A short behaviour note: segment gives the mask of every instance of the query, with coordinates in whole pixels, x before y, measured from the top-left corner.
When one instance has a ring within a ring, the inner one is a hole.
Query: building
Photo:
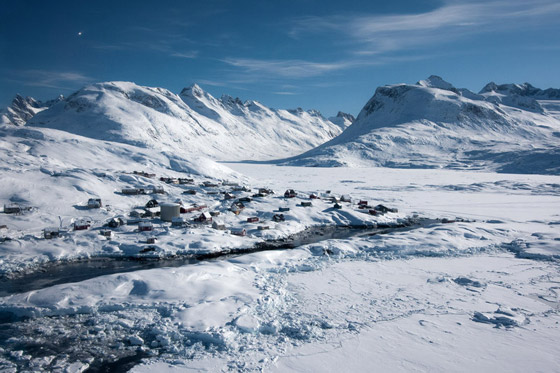
[[[75,230],[86,230],[90,228],[91,226],[91,221],[84,219],[81,219],[77,220],[73,223],[74,229]]]
[[[246,236],[246,229],[244,228],[233,228],[231,229],[230,230],[231,234],[238,236]]]
[[[225,224],[221,222],[215,221],[213,221],[212,226],[213,229],[220,230],[225,230],[226,228]]]
[[[297,194],[293,189],[289,189],[285,191],[284,196],[286,198],[293,198],[297,196]]]
[[[201,215],[194,219],[195,222],[200,223],[211,223],[212,221],[212,217],[209,212],[205,212],[201,214]]]
[[[43,235],[45,239],[50,239],[54,238],[59,237],[61,232],[60,232],[59,228],[45,228],[43,231]]]
[[[87,207],[90,208],[98,208],[102,207],[102,200],[99,198],[90,198],[87,203]]]
[[[160,216],[161,220],[168,222],[172,222],[173,218],[178,217],[180,216],[181,206],[180,204],[176,203],[164,203],[160,204]]]
[[[22,213],[23,210],[22,209],[19,205],[15,204],[12,204],[8,205],[4,205],[4,213],[11,214],[17,214]]]
[[[138,227],[139,231],[143,232],[146,231],[153,231],[153,225],[151,222],[145,221],[141,221],[138,223]]]
[[[247,220],[247,222],[252,223],[258,222],[259,220],[259,218],[257,217],[248,217]]]

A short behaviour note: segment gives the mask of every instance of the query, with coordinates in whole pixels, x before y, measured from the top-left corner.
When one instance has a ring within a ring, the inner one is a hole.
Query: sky
[[[270,107],[316,109],[327,116],[334,115],[340,110],[356,115],[379,86],[400,83],[414,83],[433,74],[438,75],[458,87],[479,91],[486,83],[530,83],[539,88],[560,88],[560,0],[487,0],[483,1],[429,0],[356,1],[322,0],[247,1],[243,0],[120,1],[50,1],[0,0],[0,107],[8,106],[16,93],[45,100],[72,93],[87,84],[103,81],[131,81],[141,85],[166,88],[177,93],[194,82],[216,97],[226,94],[246,100],[257,100]]]

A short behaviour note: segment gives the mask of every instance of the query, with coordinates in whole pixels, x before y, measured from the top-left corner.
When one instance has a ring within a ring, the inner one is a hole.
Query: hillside
[[[339,136],[322,145],[299,156],[279,161],[283,165],[314,166],[326,167],[339,166],[359,167],[372,166],[415,168],[439,168],[472,169],[514,173],[560,174],[560,121],[558,115],[558,101],[553,100],[556,91],[535,89],[529,94],[526,89],[512,89],[531,86],[497,86],[487,85],[478,95],[463,88],[459,90],[435,75],[414,85],[402,84],[379,87],[361,111],[355,122]]]
[[[130,82],[108,82],[88,85],[50,108],[39,113],[28,121],[29,126],[52,128],[95,139],[118,142],[148,148],[206,156],[219,160],[269,159],[298,154],[315,147],[341,133],[347,122],[334,124],[315,111],[270,109],[256,101],[243,101],[227,96],[216,99],[196,85],[183,89],[180,96],[162,88],[142,87]]]
[[[58,98],[44,102],[38,101],[31,97],[25,97],[25,98],[18,94],[13,100],[10,106],[4,109],[0,114],[0,125],[10,125],[23,126],[29,120],[38,113],[49,108],[58,102],[64,99],[63,95],[58,97]]]

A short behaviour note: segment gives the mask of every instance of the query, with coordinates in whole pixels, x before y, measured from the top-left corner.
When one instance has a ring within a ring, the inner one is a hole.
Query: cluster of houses
[[[228,226],[216,217],[225,211],[239,216],[246,210],[246,206],[255,200],[273,195],[274,191],[268,188],[259,188],[255,190],[232,182],[224,182],[204,181],[197,186],[205,190],[206,195],[222,195],[211,199],[221,201],[221,212],[211,208],[205,203],[191,203],[184,203],[179,198],[173,202],[159,202],[154,195],[166,195],[166,191],[160,186],[155,185],[149,188],[133,187],[121,188],[121,194],[127,196],[134,196],[151,195],[150,199],[142,206],[131,210],[128,217],[118,216],[109,219],[99,230],[99,235],[108,239],[113,239],[115,229],[127,225],[137,226],[136,232],[146,233],[150,236],[142,242],[153,245],[156,241],[156,237],[151,235],[155,228],[167,223],[169,227],[176,228],[203,226],[211,226],[214,230],[229,231],[231,235],[247,236],[247,229],[269,230],[271,226],[265,222],[268,218],[272,222],[281,223],[286,221],[285,213],[289,213],[290,207],[282,206],[270,214],[251,215],[242,220],[246,224],[240,227]],[[291,206],[307,208],[312,207],[315,201],[322,201],[333,204],[332,209],[343,209],[343,203],[352,204],[352,199],[348,196],[334,196],[330,191],[300,195],[293,189],[287,189],[282,196],[286,199],[300,198],[299,203]],[[196,195],[198,191],[193,178],[182,178],[160,177],[159,181],[173,186],[193,185],[192,189],[184,189],[181,193],[185,195]],[[360,200],[357,204],[357,208],[372,215],[379,215],[391,212],[397,212],[397,209],[387,207],[383,205],[370,206],[368,201]],[[91,219],[75,219],[71,226],[71,230],[78,231],[91,229],[93,223]],[[43,237],[47,239],[55,238],[68,233],[69,229],[57,228],[44,228]],[[105,207],[101,198],[94,197],[89,199],[86,207],[90,209],[97,209]],[[18,205],[4,205],[4,213],[22,214],[23,208]],[[157,175],[141,171],[134,171],[135,175],[153,179]],[[252,193],[248,195],[239,195],[239,193]],[[184,215],[193,213],[187,219]],[[263,220],[263,215],[268,217]]]

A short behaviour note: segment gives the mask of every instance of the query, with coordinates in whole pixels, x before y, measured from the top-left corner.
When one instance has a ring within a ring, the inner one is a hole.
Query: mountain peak
[[[205,95],[206,93],[198,84],[194,83],[190,85],[190,86],[185,88],[181,91],[180,95],[191,95],[195,97],[201,97]]]
[[[431,76],[424,80],[420,80],[415,84],[425,87],[432,88],[436,88],[453,91],[456,91],[456,88],[450,83],[446,81],[442,78],[439,76],[435,75],[431,75]]]

